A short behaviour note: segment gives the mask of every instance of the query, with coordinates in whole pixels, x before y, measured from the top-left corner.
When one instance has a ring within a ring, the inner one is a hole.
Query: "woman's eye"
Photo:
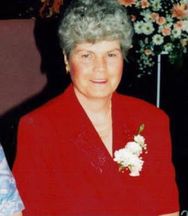
[[[89,62],[93,61],[94,57],[92,54],[93,53],[81,53],[80,56],[80,60],[84,63],[91,63]]]
[[[81,57],[84,58],[89,58],[90,56],[90,54],[82,54]]]
[[[92,58],[92,53],[88,52],[81,52],[80,55],[81,58],[86,59]]]
[[[115,53],[108,53],[108,57],[116,57],[118,55]]]

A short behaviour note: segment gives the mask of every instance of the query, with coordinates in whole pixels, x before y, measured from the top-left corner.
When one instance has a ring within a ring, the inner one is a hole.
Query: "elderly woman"
[[[83,216],[152,215],[178,215],[178,198],[173,167],[171,161],[171,148],[168,124],[168,118],[162,111],[143,101],[135,98],[119,95],[115,91],[121,79],[123,68],[123,60],[131,46],[132,30],[124,7],[114,0],[92,0],[75,0],[67,9],[59,28],[59,35],[66,65],[66,69],[70,72],[72,83],[65,92],[41,107],[23,117],[20,122],[18,138],[18,153],[14,168],[14,172],[17,178],[20,191],[26,206],[25,216],[46,216],[79,215]]]
[[[0,144],[0,216],[22,216],[22,214],[21,212],[24,208],[22,201],[17,190],[14,177],[13,177],[6,160],[4,152],[2,147]]]

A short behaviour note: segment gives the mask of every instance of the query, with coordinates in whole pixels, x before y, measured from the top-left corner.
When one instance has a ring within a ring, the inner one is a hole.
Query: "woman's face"
[[[121,79],[123,68],[123,58],[121,50],[119,40],[107,41],[105,40],[94,43],[85,42],[78,44],[72,51],[69,57],[68,63],[70,69],[70,73],[74,88],[77,94],[80,94],[88,98],[103,98],[111,96],[116,89]]]

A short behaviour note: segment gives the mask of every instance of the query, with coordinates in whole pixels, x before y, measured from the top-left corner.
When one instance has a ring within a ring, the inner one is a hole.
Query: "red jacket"
[[[21,119],[19,128],[17,156],[13,171],[17,181],[18,187],[26,207],[25,216],[64,216],[68,215],[97,216],[156,215],[178,211],[178,198],[173,166],[171,160],[171,147],[169,131],[168,118],[162,111],[151,105],[141,100],[130,97],[124,96],[114,93],[112,100],[113,136],[113,151],[124,147],[127,142],[132,140],[141,122],[145,124],[145,128],[142,134],[145,138],[148,146],[148,154],[143,155],[144,164],[140,176],[136,177],[129,176],[128,172],[122,173],[118,172],[118,166],[114,161],[106,149],[100,138],[77,99],[71,85],[64,93],[46,104],[25,116]]]

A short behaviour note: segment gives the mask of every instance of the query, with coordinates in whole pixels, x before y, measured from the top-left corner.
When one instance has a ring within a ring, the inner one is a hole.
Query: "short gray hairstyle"
[[[62,20],[59,26],[59,32],[60,45],[63,50],[68,57],[75,46],[82,42],[89,42],[94,43],[98,41],[105,40],[119,40],[121,48],[124,58],[126,58],[128,50],[131,46],[132,42],[133,29],[126,10],[124,6],[120,5],[117,0],[73,0],[68,7],[65,12]]]

